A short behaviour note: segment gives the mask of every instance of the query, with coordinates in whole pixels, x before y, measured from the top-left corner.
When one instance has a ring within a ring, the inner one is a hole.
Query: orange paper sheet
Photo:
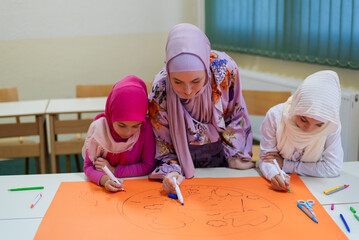
[[[267,181],[261,177],[227,178],[197,178],[186,180],[180,186],[184,201],[183,207],[178,200],[169,198],[162,190],[161,183],[145,179],[125,180],[126,192],[110,193],[90,182],[65,182],[61,184],[37,231],[35,239],[139,239],[143,240],[160,239],[182,240],[187,239],[205,240],[216,239],[276,239],[285,237],[291,239],[342,239],[347,238],[344,234],[306,187],[297,175],[291,175],[291,193],[273,191]],[[299,199],[304,200],[312,199],[316,202],[313,208],[319,222],[315,223],[296,206]]]

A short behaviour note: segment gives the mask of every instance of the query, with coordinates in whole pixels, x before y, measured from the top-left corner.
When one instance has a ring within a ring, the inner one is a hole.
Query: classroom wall
[[[146,81],[151,81],[164,64],[164,50],[168,31],[176,24],[183,22],[188,22],[203,28],[204,17],[203,0],[158,0],[154,1],[144,0],[109,0],[105,1],[95,0],[19,0],[15,1],[0,1],[0,88],[18,86],[20,100],[75,97],[75,85],[80,84],[112,84],[130,74],[136,75]],[[302,80],[311,73],[325,69],[331,69],[338,72],[343,88],[359,91],[359,72],[354,70],[311,64],[288,61],[250,55],[228,52],[231,57],[237,62],[240,68],[268,73]]]
[[[308,76],[313,73],[322,70],[327,70],[329,69],[337,72],[340,79],[341,86],[342,88],[359,92],[359,71],[343,68],[334,67],[323,65],[313,64],[282,60],[271,58],[257,56],[237,53],[231,52],[227,52],[237,63],[239,67],[245,69],[255,71],[263,72],[267,73],[300,80],[304,80]]]
[[[183,22],[188,22],[199,26],[203,18],[199,9],[201,0],[158,0],[154,1],[142,0],[114,0],[110,1],[90,0],[19,0],[15,1],[0,1],[0,88],[17,86],[20,100],[75,97],[75,85],[80,84],[112,84],[126,76],[132,74],[136,75],[146,81],[151,81],[164,65],[164,49],[169,30],[176,24]]]

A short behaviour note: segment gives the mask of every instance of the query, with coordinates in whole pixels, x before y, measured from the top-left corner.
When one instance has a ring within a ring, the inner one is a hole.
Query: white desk
[[[353,162],[344,162],[342,171],[340,176],[336,178],[320,178],[306,177],[302,176],[301,178],[306,185],[315,197],[319,200],[322,205],[336,203],[359,203],[359,161]],[[346,189],[331,195],[325,195],[322,191],[330,189],[345,184],[351,185]]]
[[[45,114],[46,109],[48,104],[48,100],[32,100],[28,101],[8,102],[4,102],[0,103],[0,117],[7,117],[26,116],[41,115]]]
[[[29,123],[30,122],[20,123],[22,122],[14,123],[4,123],[0,124],[0,137],[11,137],[30,136],[34,135],[39,136],[39,143],[23,144],[20,146],[5,146],[0,149],[0,156],[4,156],[9,158],[33,156],[39,156],[41,160],[41,173],[45,173],[45,165],[47,157],[45,126],[45,119],[44,117],[48,103],[48,100],[34,100],[30,101],[6,102],[0,103],[0,118],[5,118],[29,116],[35,116],[35,122]]]
[[[57,136],[60,134],[73,134],[87,132],[88,128],[92,121],[92,119],[81,119],[80,113],[89,113],[104,112],[107,97],[97,97],[95,98],[80,98],[58,99],[51,99],[48,106],[46,113],[49,114],[50,141],[51,151],[51,158],[52,172],[57,173],[56,156],[59,155],[67,155],[68,169],[69,171],[69,154],[80,154],[85,140],[81,139],[81,138],[70,141],[58,141]],[[74,114],[78,114],[78,119],[68,120],[60,120],[59,115],[62,114]]]
[[[53,114],[74,113],[82,113],[99,112],[103,112],[105,108],[106,101],[107,97],[97,97],[95,98],[77,98],[55,99],[51,99],[49,102],[46,112],[48,114]]]
[[[0,193],[2,197],[0,207],[0,231],[5,239],[32,239],[35,235],[36,231],[52,200],[61,182],[68,181],[86,181],[87,179],[83,173],[69,173],[65,174],[24,175],[10,176],[0,176]],[[338,197],[338,201],[341,200],[340,204],[336,205],[334,211],[330,210],[330,204],[324,204],[324,207],[332,218],[348,237],[350,239],[359,239],[359,221],[356,220],[348,209],[351,205],[359,212],[359,192],[354,190],[355,182],[348,182],[351,178],[351,172],[359,172],[359,162],[346,162],[340,178],[328,179],[334,186],[338,186],[343,182],[350,184],[350,188],[334,194],[338,196],[350,191],[351,198],[346,199]],[[208,169],[196,169],[196,177],[241,177],[260,176],[258,169],[242,170],[237,170],[225,168],[210,168]],[[311,192],[321,202],[323,198],[325,203],[329,202],[326,198],[320,197],[327,186],[331,187],[331,184],[326,183],[321,187],[315,182],[323,180],[319,178],[313,178],[313,182],[306,177],[301,177]],[[45,186],[44,190],[38,190],[15,192],[8,191],[9,188],[22,187],[25,186]],[[30,204],[39,192],[43,192],[43,197],[34,209],[30,209]],[[347,232],[339,216],[339,212],[343,214],[351,230],[350,234]],[[16,230],[21,226],[21,231]],[[357,203],[350,203],[355,201]]]

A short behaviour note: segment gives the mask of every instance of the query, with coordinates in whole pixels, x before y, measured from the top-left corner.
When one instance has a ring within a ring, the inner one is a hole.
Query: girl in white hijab
[[[333,177],[338,176],[342,167],[343,157],[343,152],[340,135],[341,127],[339,115],[341,96],[341,90],[338,76],[335,72],[327,70],[315,73],[306,78],[298,88],[294,95],[289,98],[286,102],[273,107],[268,112],[261,126],[261,159],[259,162],[259,166],[264,176],[271,181],[273,188],[277,190],[285,190],[289,188],[289,175],[284,182],[272,161],[275,158],[283,173],[297,173],[301,175],[320,177]]]

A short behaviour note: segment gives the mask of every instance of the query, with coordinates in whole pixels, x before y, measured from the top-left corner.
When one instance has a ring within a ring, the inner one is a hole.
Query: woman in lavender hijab
[[[183,23],[173,27],[169,34],[166,47],[166,66],[155,77],[149,99],[150,101],[149,116],[154,129],[156,140],[156,154],[155,159],[157,163],[155,170],[149,175],[151,179],[163,179],[163,187],[165,191],[175,192],[173,178],[174,176],[179,184],[186,178],[192,178],[195,174],[195,167],[228,167],[240,169],[253,168],[255,163],[251,162],[252,140],[252,132],[245,103],[242,94],[237,64],[225,53],[211,50],[210,43],[205,34],[194,25]]]

